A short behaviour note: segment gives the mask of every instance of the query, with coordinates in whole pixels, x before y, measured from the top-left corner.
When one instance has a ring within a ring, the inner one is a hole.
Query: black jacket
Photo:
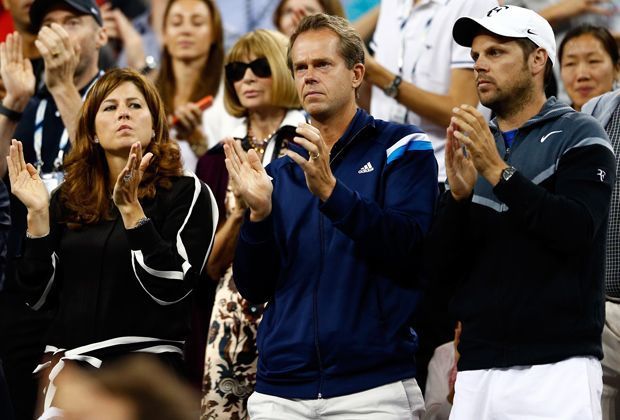
[[[615,159],[604,129],[592,118],[579,113],[551,98],[539,113],[520,128],[510,151],[506,150],[502,136],[492,121],[491,126],[500,155],[518,170],[508,181],[500,183],[494,188],[480,175],[471,200],[456,202],[448,191],[443,197],[430,238],[432,260],[442,279],[456,283],[456,290],[452,304],[456,318],[463,322],[460,350],[459,370],[469,370],[552,363],[574,356],[594,356],[602,359],[601,336],[604,318],[603,277],[608,206],[615,175]]]
[[[198,280],[211,247],[217,220],[217,208],[208,187],[193,176],[183,176],[174,180],[171,190],[158,189],[154,199],[141,201],[144,211],[151,221],[137,228],[126,230],[117,211],[115,219],[73,230],[61,223],[63,211],[58,199],[58,193],[53,195],[51,205],[51,233],[42,239],[25,239],[25,249],[18,268],[18,282],[31,296],[30,304],[35,310],[46,304],[57,305],[57,314],[51,327],[47,343],[58,348],[71,349],[89,344],[126,337],[154,338],[181,349],[188,330],[190,301],[187,297]],[[118,346],[118,341],[111,341],[111,345],[102,347],[106,354],[124,353],[145,347],[145,339],[123,339],[124,345]]]

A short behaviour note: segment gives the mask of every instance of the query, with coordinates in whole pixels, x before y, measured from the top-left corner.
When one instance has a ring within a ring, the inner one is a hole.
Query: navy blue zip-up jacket
[[[288,157],[276,160],[266,169],[273,179],[272,214],[259,223],[245,221],[242,227],[234,263],[235,281],[242,296],[253,302],[268,302],[257,336],[259,356],[256,391],[286,398],[326,398],[350,394],[414,376],[416,340],[410,326],[420,291],[405,285],[416,284],[421,266],[421,242],[429,228],[437,195],[437,166],[430,141],[417,127],[376,120],[359,109],[350,125],[331,151],[331,167],[338,183],[329,199],[324,203],[309,192],[302,169]],[[307,153],[292,143],[291,148],[307,157]]]

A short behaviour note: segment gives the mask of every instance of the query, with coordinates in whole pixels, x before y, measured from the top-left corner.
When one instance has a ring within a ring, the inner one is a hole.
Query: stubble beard
[[[480,97],[480,102],[485,106],[492,110],[500,119],[505,119],[523,108],[533,97],[533,91],[534,87],[532,78],[526,76],[525,69],[519,78],[511,85],[505,86],[491,97],[487,99]]]

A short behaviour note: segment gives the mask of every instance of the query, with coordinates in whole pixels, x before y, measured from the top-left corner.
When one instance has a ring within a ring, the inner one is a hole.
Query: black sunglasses
[[[271,76],[271,70],[267,59],[265,57],[256,59],[249,63],[246,63],[237,61],[228,63],[225,67],[226,78],[230,82],[235,82],[242,80],[248,67],[249,67],[256,76],[262,78],[266,78]]]

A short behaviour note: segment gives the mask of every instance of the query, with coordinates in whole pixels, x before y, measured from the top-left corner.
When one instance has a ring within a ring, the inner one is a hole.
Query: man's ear
[[[105,27],[101,27],[97,24],[96,39],[96,43],[97,49],[100,49],[107,44],[108,40],[108,35],[106,30]]]
[[[546,66],[547,60],[549,60],[549,56],[547,51],[542,48],[537,48],[530,56],[530,60],[532,75],[536,75],[542,72],[544,74]]]
[[[354,65],[352,69],[353,73],[353,77],[352,82],[354,88],[357,89],[361,84],[364,78],[365,70],[364,64],[358,63]]]

